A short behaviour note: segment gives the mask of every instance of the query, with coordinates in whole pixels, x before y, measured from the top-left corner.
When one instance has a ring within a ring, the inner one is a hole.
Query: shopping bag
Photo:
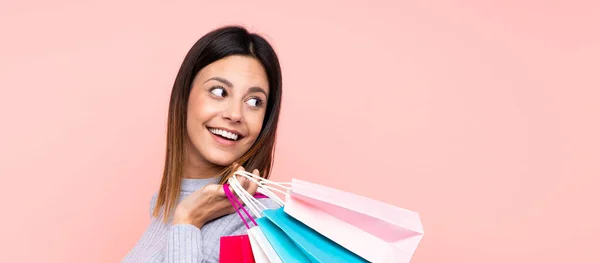
[[[248,230],[248,234],[250,238],[255,257],[256,263],[282,263],[282,262],[276,251],[274,249],[259,226],[257,225]],[[261,219],[257,218],[257,223]]]
[[[220,246],[219,263],[255,263],[253,252],[251,247],[248,235],[239,235],[235,236],[224,236],[220,238]]]
[[[286,213],[326,237],[370,262],[381,263],[406,263],[410,261],[424,233],[419,214],[415,212],[337,189],[295,179],[288,183],[273,182],[244,171],[238,171],[235,175],[240,175],[259,183],[259,190],[264,190],[269,197],[282,203]],[[276,197],[270,190],[276,190],[285,196],[285,202]]]
[[[241,191],[239,190],[235,191],[235,189],[239,188],[243,189],[238,181],[234,181],[235,185],[224,184],[224,191],[248,230],[248,234],[246,236],[249,241],[250,250],[256,263],[281,263],[281,261],[276,253],[260,229],[257,223],[247,210],[243,207],[239,200],[235,197],[231,190],[233,188],[236,193]],[[256,201],[256,198],[266,198],[268,197],[258,193],[253,196],[248,196],[242,195],[240,196],[248,206],[255,214],[257,218],[261,217],[260,213],[256,212],[255,208],[256,204],[261,204]],[[252,228],[244,218],[239,209],[241,209],[248,217],[254,225]],[[248,249],[242,251],[247,253]]]
[[[285,213],[282,208],[277,209],[267,210],[262,211],[265,217],[257,220],[259,226],[283,262],[323,262],[327,263],[332,262],[367,262],[367,261],[328,239]],[[264,185],[257,181],[259,185],[258,191],[266,193],[271,198],[283,206],[284,202],[271,191],[272,190],[279,192],[285,195],[286,192]],[[250,195],[241,189],[239,194],[243,196]],[[256,178],[249,177],[250,181]]]
[[[266,210],[263,212],[266,218],[270,220],[275,226],[279,228],[282,235],[286,235],[306,256],[312,262],[324,263],[337,262],[345,262],[349,263],[358,262],[367,262],[367,261],[315,231],[287,214],[282,208],[274,210]],[[282,238],[280,236],[278,240]]]
[[[275,224],[265,217],[256,219],[261,230],[264,234],[270,244],[276,252],[282,263],[302,263],[311,262],[301,249],[278,227]],[[270,210],[266,210],[263,212],[267,212]]]
[[[419,214],[415,212],[361,196],[325,186],[296,179],[293,179],[286,198],[284,209],[286,213],[324,236],[371,262],[380,263],[408,263],[412,257],[424,233]]]

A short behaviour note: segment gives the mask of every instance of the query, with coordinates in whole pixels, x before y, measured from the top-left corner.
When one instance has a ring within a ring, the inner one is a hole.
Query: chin
[[[219,154],[214,154],[207,156],[206,160],[211,163],[220,166],[226,166],[230,165],[240,157],[241,156],[236,156],[232,154],[228,153],[221,153]]]
[[[218,166],[220,166],[224,167],[230,165],[235,161],[231,160],[209,160],[209,162]]]

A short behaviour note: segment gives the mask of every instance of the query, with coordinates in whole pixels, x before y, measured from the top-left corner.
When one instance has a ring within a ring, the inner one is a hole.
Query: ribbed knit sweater
[[[195,226],[187,224],[172,225],[170,221],[166,224],[159,218],[151,217],[151,221],[147,229],[135,245],[121,262],[124,263],[142,262],[161,263],[176,263],[174,262],[196,263],[200,262],[207,263],[219,262],[220,246],[220,236],[242,235],[247,233],[247,229],[237,213],[233,213],[209,222],[199,229]],[[208,179],[182,179],[180,198],[179,202],[192,193],[208,184],[217,183],[218,178],[212,178]],[[278,208],[278,206],[273,200],[266,198],[257,200],[270,209]],[[157,194],[151,198],[150,209],[151,214],[155,205]]]

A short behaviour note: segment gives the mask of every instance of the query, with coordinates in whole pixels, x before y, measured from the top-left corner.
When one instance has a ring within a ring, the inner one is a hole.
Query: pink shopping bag
[[[239,235],[237,236],[224,236],[220,238],[220,246],[219,263],[255,263],[253,254],[248,235]]]
[[[288,214],[335,242],[371,262],[380,263],[409,263],[424,233],[419,214],[415,212],[361,196],[333,188],[296,179],[292,179],[291,187],[286,197],[284,211]]]

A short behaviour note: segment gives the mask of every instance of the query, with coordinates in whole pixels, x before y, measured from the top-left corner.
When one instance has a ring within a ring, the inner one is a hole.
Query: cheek
[[[264,119],[265,114],[264,113],[258,113],[258,112],[253,114],[247,119],[248,125],[247,123],[248,127],[250,133],[253,138],[256,138],[260,134]]]
[[[193,122],[193,125],[201,125],[215,116],[219,111],[218,107],[209,101],[205,99],[200,98],[196,98],[194,101],[190,101],[188,108],[188,120]]]

